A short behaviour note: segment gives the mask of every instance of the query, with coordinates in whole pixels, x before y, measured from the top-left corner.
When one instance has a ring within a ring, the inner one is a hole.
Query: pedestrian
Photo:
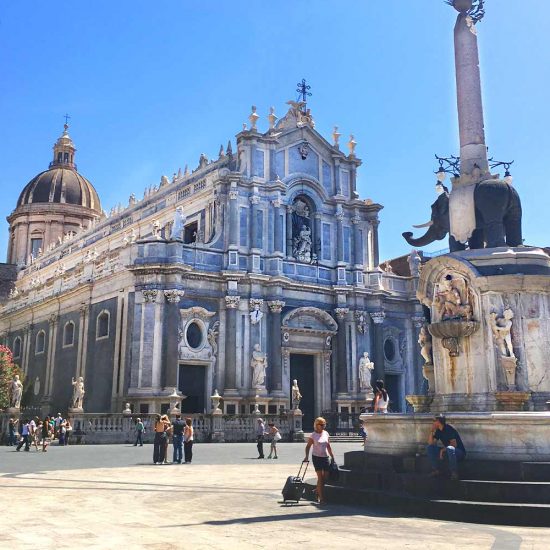
[[[190,464],[192,461],[193,454],[192,450],[194,441],[194,429],[192,425],[192,418],[187,417],[185,420],[186,425],[184,431],[184,451],[185,463]]]
[[[259,418],[257,420],[256,434],[257,448],[259,454],[258,459],[263,459],[264,457],[263,446],[264,438],[266,434],[265,429],[265,425],[263,419]]]
[[[60,426],[63,420],[62,416],[60,412],[58,412],[57,415],[54,420],[54,424],[55,430],[54,435],[54,439],[59,437],[59,432]]]
[[[50,420],[50,416],[46,416],[42,424],[42,451],[47,453],[47,448],[50,442],[53,431]]]
[[[388,411],[389,400],[389,396],[384,384],[383,380],[378,380],[375,385],[376,389],[374,404],[374,412],[377,413],[386,414]]]
[[[182,464],[182,452],[184,433],[185,422],[181,418],[181,414],[176,414],[174,422],[172,423],[173,453],[173,463]]]
[[[21,447],[25,444],[25,448],[24,450],[28,452],[30,450],[29,427],[29,421],[25,418],[22,425],[21,438],[18,445],[16,449],[16,451],[20,451]]]
[[[141,420],[141,418],[137,418],[135,428],[136,436],[136,440],[134,446],[138,445],[143,446],[143,435],[145,432],[145,428],[143,423]]]
[[[8,446],[13,446],[17,444],[16,434],[17,430],[18,419],[16,419],[12,416],[9,420],[8,427]]]
[[[72,435],[73,428],[69,418],[66,420],[65,433],[64,445],[67,446],[69,443],[70,436]]]
[[[164,446],[163,437],[165,430],[165,424],[161,420],[161,416],[158,414],[155,415],[154,432],[155,432],[154,443],[153,460],[154,464],[161,464],[163,460],[163,456]]]
[[[274,422],[269,422],[268,425],[269,428],[268,433],[271,438],[270,448],[270,452],[267,458],[269,459],[273,458],[274,459],[278,459],[277,452],[277,442],[282,439],[279,429],[275,426]],[[273,453],[275,455],[272,457]]]
[[[365,446],[368,438],[368,433],[366,427],[366,423],[364,422],[362,422],[360,427],[359,434],[362,439],[362,445]]]
[[[59,446],[63,446],[65,445],[66,425],[66,420],[64,419],[63,418],[59,424],[58,433],[58,442]]]
[[[165,430],[163,438],[164,448],[164,457],[162,463],[164,464],[168,464],[167,457],[168,456],[169,438],[172,433],[172,428],[170,420],[168,416],[165,413],[161,418],[165,425]]]
[[[31,447],[34,442],[35,444],[36,428],[36,420],[31,418],[29,422],[29,448]],[[36,444],[35,445],[36,450],[38,450]]]
[[[329,455],[334,462],[334,455],[330,443],[330,438],[328,433],[325,429],[326,425],[326,420],[322,417],[317,417],[314,422],[314,430],[308,440],[305,450],[305,457],[304,462],[309,462],[309,451],[312,446],[312,456],[313,464],[317,477],[317,482],[316,493],[319,504],[325,504],[324,492],[324,488],[330,469]]]
[[[37,417],[35,417],[35,421],[36,427],[34,428],[33,441],[36,451],[40,450],[38,448],[41,443],[42,435],[42,421]]]
[[[437,477],[441,475],[441,468],[445,460],[447,460],[451,474],[451,479],[458,480],[458,462],[462,461],[466,455],[466,451],[458,431],[452,426],[446,422],[446,418],[443,414],[439,414],[435,418],[428,440],[427,453],[432,465],[431,477]],[[437,445],[438,441],[442,443],[442,447]]]

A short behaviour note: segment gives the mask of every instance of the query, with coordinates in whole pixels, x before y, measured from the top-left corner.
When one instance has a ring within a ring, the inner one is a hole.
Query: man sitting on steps
[[[457,463],[465,458],[466,451],[459,434],[455,428],[446,423],[446,419],[444,415],[436,415],[428,441],[427,454],[430,459],[433,469],[431,477],[441,476],[441,468],[446,457],[447,458],[451,475],[451,479],[458,480]],[[438,441],[442,443],[442,447],[438,446]]]

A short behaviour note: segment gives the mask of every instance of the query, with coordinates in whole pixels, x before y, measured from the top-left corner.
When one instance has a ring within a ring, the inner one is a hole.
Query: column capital
[[[346,214],[342,211],[340,211],[336,213],[335,216],[338,222],[343,222],[345,215]]]
[[[427,322],[426,317],[418,315],[420,316],[413,316],[412,319],[413,324],[415,328],[420,328]]]
[[[255,194],[249,197],[249,200],[252,205],[256,205],[259,204],[260,200],[260,196]]]
[[[178,304],[185,293],[184,290],[175,289],[171,289],[169,290],[165,290],[164,292],[164,296],[169,303],[174,304]]]
[[[381,324],[385,321],[386,313],[383,311],[379,311],[375,312],[371,312],[370,314],[372,321],[373,319],[374,324]]]
[[[58,320],[59,316],[57,313],[54,313],[50,315],[48,321],[49,325],[52,326],[56,324]]]
[[[280,300],[273,300],[267,302],[270,310],[273,313],[281,313],[281,312],[284,307],[286,303],[284,301]]]
[[[158,291],[157,289],[143,289],[142,292],[143,299],[145,303],[151,303],[156,302]]]
[[[257,305],[260,309],[261,309],[265,300],[258,298],[250,298],[249,301],[249,310],[253,312]]]
[[[357,225],[361,223],[362,221],[362,219],[358,216],[353,216],[351,219],[352,224]]]
[[[283,204],[280,198],[275,198],[277,199],[273,199],[271,202],[274,208],[280,208],[282,205]]]
[[[338,320],[340,321],[344,320],[344,319],[349,312],[349,308],[343,307],[339,307],[334,310]]]
[[[237,309],[240,303],[240,296],[225,296],[225,301],[227,310],[228,309]]]
[[[228,195],[230,200],[236,200],[238,197],[238,190],[234,189],[231,189]]]

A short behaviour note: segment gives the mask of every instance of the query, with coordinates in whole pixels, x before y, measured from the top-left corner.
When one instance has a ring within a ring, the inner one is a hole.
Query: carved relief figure
[[[293,385],[291,389],[292,408],[295,410],[299,409],[299,407],[302,396],[296,379],[293,380]]]
[[[359,375],[360,387],[361,391],[372,392],[372,387],[371,383],[372,373],[374,370],[374,363],[370,360],[368,352],[365,351],[359,362],[358,371],[359,369]]]
[[[293,256],[300,261],[308,263],[312,262],[311,261],[311,247],[312,249],[311,230],[305,225],[303,225],[300,231],[298,236],[294,238]]]
[[[256,388],[259,387],[263,387],[265,384],[265,380],[267,365],[267,358],[266,354],[262,352],[259,344],[255,344],[254,349],[252,353],[251,363],[252,375],[252,387]]]
[[[291,208],[292,212],[292,255],[299,261],[307,263],[311,263],[313,258],[312,247],[313,239],[311,225],[311,210],[309,206],[304,200],[297,198],[293,203]]]
[[[496,344],[501,356],[506,357],[515,358],[512,344],[511,335],[513,312],[509,307],[503,312],[503,316],[499,318],[495,312],[491,313],[489,322],[493,335]]]
[[[9,386],[9,395],[10,407],[15,408],[20,408],[23,388],[19,375],[15,375]]]
[[[420,351],[421,355],[424,360],[426,365],[430,365],[433,363],[432,354],[432,339],[431,335],[427,329],[426,325],[421,327],[419,334],[418,343],[420,346]]]
[[[83,377],[79,377],[76,380],[73,376],[72,380],[73,392],[71,403],[71,408],[78,409],[83,409],[83,400],[85,392],[84,387],[84,382]]]
[[[472,316],[472,309],[469,300],[468,291],[466,287],[466,281],[458,277],[454,278],[449,274],[436,286],[435,293],[434,303],[437,312],[441,320],[451,320],[456,319],[471,320]]]
[[[218,353],[218,346],[217,339],[219,334],[219,330],[220,322],[216,321],[208,330],[207,337],[208,342],[212,349],[212,369],[213,373],[216,373],[216,368]]]

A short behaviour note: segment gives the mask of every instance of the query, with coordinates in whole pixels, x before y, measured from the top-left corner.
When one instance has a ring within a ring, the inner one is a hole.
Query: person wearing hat
[[[458,480],[458,462],[462,461],[466,455],[466,451],[460,436],[456,429],[446,422],[446,418],[442,413],[435,417],[428,440],[427,453],[433,469],[431,476],[436,477],[441,475],[441,468],[445,460],[448,460],[449,469],[451,473],[451,479]],[[437,445],[440,442],[442,446]]]

